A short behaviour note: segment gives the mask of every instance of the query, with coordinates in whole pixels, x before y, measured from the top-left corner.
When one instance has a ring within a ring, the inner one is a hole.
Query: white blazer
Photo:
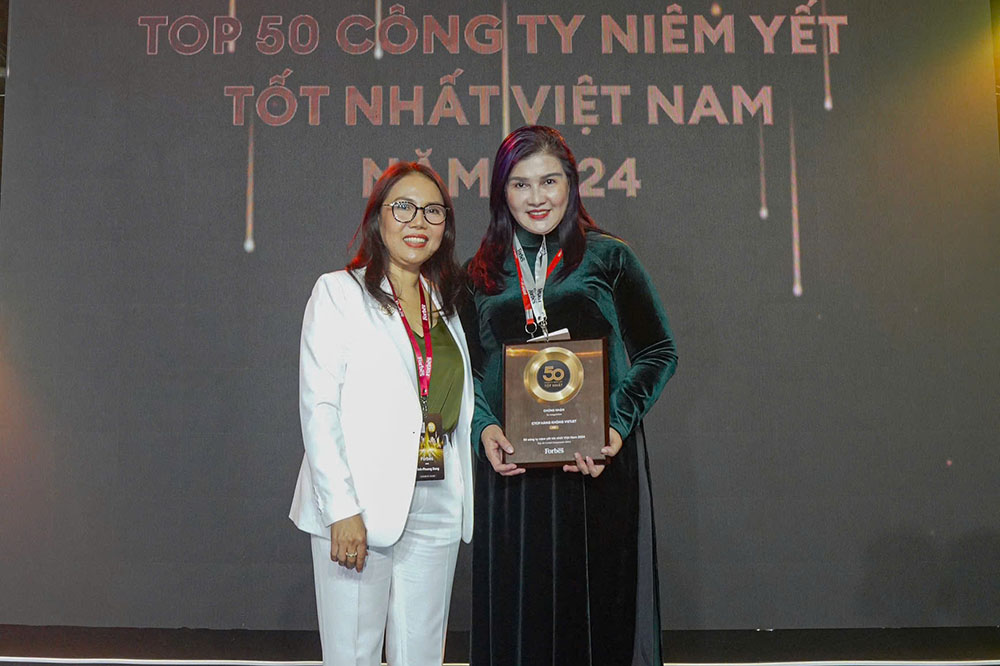
[[[419,436],[422,420],[412,345],[395,307],[389,314],[363,289],[363,271],[354,272],[357,280],[345,270],[321,275],[313,290],[304,314],[300,352],[300,413],[305,451],[289,516],[300,530],[329,538],[333,522],[360,513],[367,528],[367,544],[378,547],[390,546],[401,537],[415,486]],[[456,314],[443,319],[460,351],[465,367],[460,417],[452,439],[460,459],[463,485],[462,540],[469,542],[473,533],[473,490],[470,436],[474,399],[471,365],[464,332]],[[432,301],[439,306],[437,294],[432,292]]]

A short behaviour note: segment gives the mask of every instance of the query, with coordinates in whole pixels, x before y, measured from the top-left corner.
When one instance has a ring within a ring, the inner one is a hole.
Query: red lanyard
[[[390,285],[403,325],[407,332],[413,348],[417,366],[421,406],[423,414],[427,414],[427,404],[432,367],[432,345],[430,331],[430,318],[423,291],[418,280],[418,289],[420,296],[420,307],[424,341],[425,353],[421,353],[415,334],[408,322],[400,302],[390,281]]]
[[[522,260],[527,261],[522,257],[518,257],[515,250],[515,265],[517,268],[519,283],[522,295],[522,301],[525,312],[526,328],[535,324],[535,320],[534,309],[532,305],[532,296],[529,292],[529,289],[525,282],[522,267]],[[550,276],[561,259],[564,253],[561,248],[547,267],[546,275],[546,279]],[[536,299],[538,302],[542,302],[542,295],[541,290],[537,290],[538,292]],[[534,281],[532,281],[532,288],[534,288]]]

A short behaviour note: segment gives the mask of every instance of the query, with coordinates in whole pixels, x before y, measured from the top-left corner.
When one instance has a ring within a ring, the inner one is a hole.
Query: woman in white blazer
[[[319,277],[305,310],[300,349],[300,412],[305,452],[289,516],[300,529],[311,534],[315,584],[324,665],[380,665],[383,640],[390,665],[399,666],[440,666],[459,539],[469,541],[472,534],[472,472],[469,440],[474,398],[468,350],[456,310],[460,270],[454,261],[455,221],[450,197],[438,174],[418,163],[399,163],[389,168],[375,184],[355,240],[361,240],[359,250],[346,269]]]

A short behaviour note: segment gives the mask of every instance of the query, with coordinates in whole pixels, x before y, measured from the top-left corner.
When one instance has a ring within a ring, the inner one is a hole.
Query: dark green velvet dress
[[[677,356],[667,318],[653,285],[632,250],[621,240],[589,232],[583,262],[563,281],[550,277],[544,293],[550,331],[567,327],[574,339],[607,337],[610,380],[610,424],[623,436],[624,447],[598,479],[554,469],[532,470],[509,479],[496,474],[482,454],[480,436],[485,426],[502,423],[502,343],[525,340],[523,308],[512,255],[505,264],[508,276],[501,293],[492,296],[474,290],[461,313],[470,348],[476,392],[472,439],[477,452],[473,570],[472,666],[623,666],[660,664],[658,592],[648,466],[642,420],[675,370]],[[531,265],[542,238],[518,229],[518,234]],[[559,248],[552,233],[547,247],[551,259]]]

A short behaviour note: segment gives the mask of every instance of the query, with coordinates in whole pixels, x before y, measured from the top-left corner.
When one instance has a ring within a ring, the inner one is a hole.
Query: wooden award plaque
[[[504,462],[524,467],[560,466],[575,463],[574,453],[592,457],[595,462],[606,462],[601,450],[607,444],[609,423],[608,371],[605,339],[589,339],[510,344],[504,346],[504,432],[514,449],[514,454],[503,454]]]

